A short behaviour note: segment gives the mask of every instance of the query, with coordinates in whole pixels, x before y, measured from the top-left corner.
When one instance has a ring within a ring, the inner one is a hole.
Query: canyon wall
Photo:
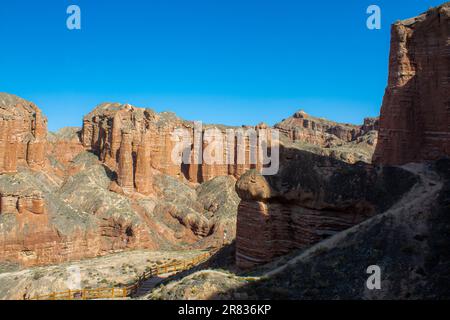
[[[121,209],[114,204],[108,193],[104,195],[101,201],[95,200],[95,206],[91,203],[83,210],[75,209],[86,197],[79,196],[86,190],[90,191],[92,197],[98,197],[101,189],[92,190],[86,182],[78,183],[77,173],[88,168],[84,165],[77,169],[73,161],[75,157],[85,151],[79,140],[76,128],[66,128],[57,133],[47,134],[47,120],[36,105],[13,95],[1,93],[0,98],[0,223],[1,227],[0,246],[0,261],[18,262],[26,266],[54,263],[102,255],[119,250],[138,248],[157,248],[156,241],[151,237],[147,225],[137,222],[139,217],[129,218],[124,215],[116,216]],[[75,183],[72,194],[79,195],[74,199],[63,201],[60,187],[66,188]],[[94,180],[96,184],[105,179],[106,174],[91,176],[88,181]],[[129,207],[122,211],[130,212]],[[93,160],[90,165],[96,165]]]
[[[208,181],[216,177],[230,175],[237,178],[250,168],[262,168],[261,161],[251,159],[250,139],[252,139],[252,133],[245,135],[240,139],[236,133],[230,140],[227,134],[228,130],[249,130],[255,134],[256,145],[263,131],[267,137],[270,130],[267,125],[261,124],[255,127],[244,127],[240,128],[208,125],[198,128],[196,123],[182,120],[171,113],[156,113],[150,109],[138,108],[130,105],[112,104],[101,104],[83,119],[82,140],[84,146],[98,155],[100,159],[113,170],[117,172],[117,183],[126,194],[135,191],[145,194],[151,193],[151,168],[165,174],[195,183],[200,183]],[[173,154],[185,154],[190,161],[173,161]],[[179,139],[186,139],[187,143],[183,143],[173,134],[178,130],[184,130],[187,134]],[[204,151],[218,157],[207,162],[203,156]],[[244,161],[237,161],[241,156]]]
[[[176,143],[172,138],[172,132],[181,126],[200,140],[201,147],[208,148],[212,143],[205,132],[194,133],[193,124],[181,120],[169,113],[156,114],[152,111],[119,104],[104,104],[91,113],[91,122],[85,119],[83,128],[64,128],[56,132],[47,133],[45,118],[35,104],[9,94],[0,94],[0,164],[0,262],[17,263],[23,266],[30,266],[57,263],[105,255],[119,251],[138,249],[162,249],[181,250],[208,247],[223,241],[223,232],[234,237],[238,199],[234,186],[236,180],[230,176],[214,179],[218,175],[228,175],[228,165],[204,164],[194,167],[188,167],[171,161],[172,152]],[[209,181],[196,188],[185,180],[190,174],[194,181]],[[238,167],[242,172],[250,167]],[[225,131],[226,127],[217,130]]]
[[[31,168],[36,169],[43,168],[45,161],[45,149],[47,130],[47,121],[36,105],[18,97],[11,95],[0,93],[0,173],[12,173],[17,172],[17,165],[27,165]]]
[[[447,3],[417,17],[395,23],[392,27],[391,36],[391,47],[389,63],[389,79],[381,110],[379,139],[373,161],[380,164],[396,165],[425,160],[435,160],[444,156],[450,156],[450,4]]]
[[[362,163],[355,165],[348,164],[329,157],[324,157],[296,149],[282,149],[281,156],[282,167],[277,175],[265,177],[254,171],[249,171],[237,181],[236,190],[241,200],[238,209],[236,244],[236,259],[238,267],[247,268],[272,261],[276,257],[290,252],[295,249],[306,248],[328,237],[359,223],[385,210],[395,203],[417,181],[413,175],[399,168],[387,167],[381,170],[376,170],[369,164]]]
[[[308,153],[297,144],[286,144],[281,160],[282,168],[276,176],[263,177],[251,171],[243,175],[235,187],[241,199],[238,211],[236,246],[236,258],[238,266],[245,268],[268,262],[295,249],[305,248],[331,235],[361,222],[378,213],[385,211],[416,183],[417,176],[400,168],[386,166],[377,169],[370,164],[352,161],[339,161],[333,157]],[[388,86],[384,97],[380,120],[367,118],[363,126],[343,125],[312,117],[300,112],[276,125],[292,142],[301,141],[320,146],[325,149],[338,145],[345,148],[355,141],[367,141],[372,146],[377,146],[372,159],[375,164],[398,165],[416,161],[433,160],[450,155],[450,4],[446,3],[417,17],[396,23],[392,28],[392,34]],[[379,129],[378,142],[374,134],[371,140],[362,139],[367,133]]]

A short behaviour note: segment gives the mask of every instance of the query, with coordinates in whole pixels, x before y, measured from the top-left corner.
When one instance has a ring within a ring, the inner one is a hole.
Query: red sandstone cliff
[[[6,94],[0,93],[0,173],[12,173],[17,171],[18,164],[25,164],[34,169],[38,169],[44,167],[45,157],[45,148],[47,131],[46,127],[47,121],[38,108],[34,104],[15,96]]]
[[[392,26],[388,84],[381,109],[379,140],[374,157],[374,163],[395,165],[424,160],[435,160],[443,156],[450,156],[450,3],[446,3],[417,17],[398,22]]]
[[[3,167],[0,173],[0,263],[11,262],[27,266],[56,263],[99,256],[123,250],[168,248],[175,249],[204,248],[221,242],[224,229],[232,237],[235,233],[235,226],[238,198],[234,190],[235,179],[231,177],[212,180],[195,189],[187,183],[161,173],[166,172],[176,177],[186,168],[171,163],[170,158],[174,142],[169,138],[173,128],[179,124],[188,124],[169,114],[155,114],[150,110],[140,109],[125,105],[108,105],[93,116],[93,126],[86,125],[82,131],[78,128],[65,128],[47,135],[45,119],[39,109],[32,103],[8,94],[1,94],[0,99],[0,127],[1,131],[0,162]],[[93,154],[82,144],[81,135],[86,139],[89,135],[94,138],[92,146],[99,156]],[[111,193],[111,182],[116,180],[120,185]],[[215,177],[214,167],[209,172],[210,177]]]
[[[230,127],[206,125],[199,132],[195,131],[195,123],[182,120],[170,113],[156,113],[149,109],[138,108],[130,105],[112,104],[101,104],[83,119],[82,141],[84,146],[99,155],[101,161],[117,172],[118,178],[117,183],[127,194],[135,190],[146,195],[151,191],[151,168],[173,177],[184,178],[194,183],[201,183],[219,176],[231,175],[237,178],[247,170],[253,168],[261,167],[260,163],[250,163],[249,135],[242,142],[245,146],[245,163],[237,163],[237,155],[240,141],[236,139],[228,140],[226,134],[226,129],[239,129]],[[191,163],[175,163],[172,159],[172,154],[176,145],[172,135],[177,129],[184,129],[188,132],[190,143],[186,145],[187,150],[192,150],[191,157]],[[220,145],[223,163],[208,163],[202,156],[203,152],[209,148],[215,148],[216,145]],[[261,131],[269,129],[266,125],[243,128],[255,130],[257,140]],[[211,134],[218,131],[222,136],[222,140],[218,143]],[[194,147],[194,142],[201,146],[202,153]],[[231,158],[233,163],[226,163],[227,156]],[[207,135],[206,129],[211,129]]]

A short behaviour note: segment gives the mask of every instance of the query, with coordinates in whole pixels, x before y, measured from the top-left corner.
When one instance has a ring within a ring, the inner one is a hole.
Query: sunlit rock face
[[[174,127],[190,125],[171,114],[154,114],[151,110],[137,109],[127,105],[107,105],[102,115],[112,115],[110,136],[103,125],[109,124],[108,116],[102,122],[96,123],[102,126],[89,126],[85,124],[84,128],[64,128],[56,132],[47,133],[45,118],[35,104],[11,95],[2,94],[0,101],[1,156],[0,187],[0,262],[17,263],[23,266],[44,265],[101,256],[124,250],[147,249],[181,250],[210,247],[222,243],[224,232],[234,238],[238,200],[234,187],[236,179],[229,176],[215,178],[215,171],[209,171],[209,181],[201,185],[189,183],[181,174],[190,173],[179,165],[172,165],[170,159],[173,142],[169,135]],[[86,146],[85,140],[91,128],[93,136],[102,137],[95,144]],[[146,130],[141,125],[150,126]]]
[[[391,36],[391,48],[389,66],[389,79],[381,111],[379,140],[374,157],[375,163],[396,165],[424,160],[435,160],[441,157],[450,155],[450,4],[447,3],[417,17],[395,23],[392,27]]]
[[[45,149],[47,130],[47,120],[37,106],[30,102],[10,94],[0,93],[0,173],[13,173],[17,171],[17,165],[24,164],[34,169],[38,169],[44,167],[45,157]]]
[[[285,141],[293,144],[298,148],[310,151],[322,155],[332,157],[350,163],[355,163],[360,161],[371,163],[374,150],[377,142],[378,130],[378,118],[365,118],[363,125],[358,125],[339,123],[325,119],[312,116],[303,111],[298,111],[288,118],[283,120],[275,125],[274,127],[280,131]]]
[[[84,146],[96,153],[103,162],[118,173],[118,185],[128,193],[134,190],[145,194],[151,192],[151,168],[165,174],[195,183],[200,183],[208,181],[216,177],[230,175],[237,178],[248,170],[254,168],[261,168],[261,158],[252,161],[250,148],[251,138],[247,135],[243,137],[242,141],[236,138],[230,139],[226,130],[253,130],[256,135],[256,146],[260,138],[260,133],[268,131],[268,126],[262,124],[255,127],[244,127],[240,128],[217,125],[205,125],[200,129],[196,129],[194,122],[185,121],[170,113],[156,113],[152,110],[119,104],[103,104],[98,106],[83,119],[82,141]],[[174,136],[178,130],[185,130],[189,141],[184,152],[190,152],[189,160],[182,163],[175,161],[174,155],[177,149],[177,141]],[[219,161],[205,161],[205,154],[217,155],[213,149],[220,153]],[[237,159],[238,150],[242,150],[242,162]]]

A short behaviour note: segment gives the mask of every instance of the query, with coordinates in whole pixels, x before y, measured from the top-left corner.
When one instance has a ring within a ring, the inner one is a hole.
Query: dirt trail
[[[285,264],[264,274],[260,277],[271,277],[282,272],[290,266],[293,266],[299,262],[312,256],[318,250],[326,250],[331,249],[339,244],[351,233],[357,232],[360,229],[377,222],[387,216],[400,216],[401,213],[409,213],[418,212],[431,206],[438,195],[442,187],[442,182],[439,176],[433,171],[428,168],[426,164],[414,164],[403,165],[402,168],[419,176],[419,182],[415,184],[409,192],[402,197],[403,198],[387,211],[349,229],[339,233],[307,249],[299,255],[290,260]]]

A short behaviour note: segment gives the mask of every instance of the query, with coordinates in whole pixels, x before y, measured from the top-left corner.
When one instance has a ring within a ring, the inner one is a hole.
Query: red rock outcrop
[[[212,179],[218,176],[232,175],[238,177],[248,170],[254,168],[262,168],[262,164],[256,156],[257,150],[250,148],[250,139],[257,146],[262,133],[271,129],[266,126],[248,127],[240,128],[208,125],[199,128],[195,122],[184,121],[169,113],[162,113],[158,114],[149,109],[138,108],[130,105],[112,104],[102,104],[84,118],[82,136],[83,145],[99,155],[100,160],[118,173],[118,185],[127,192],[137,191],[144,194],[150,193],[151,187],[151,168],[173,177],[184,178],[194,183],[201,183]],[[185,130],[188,142],[183,145],[183,149],[174,150],[179,143],[173,135],[178,130]],[[173,161],[172,156],[177,152],[183,154],[189,153],[188,160],[181,163]],[[211,160],[206,160],[205,154],[213,155]],[[238,130],[248,130],[244,134],[240,135]],[[234,136],[228,134],[229,130],[233,130]],[[126,136],[126,142],[123,141]]]
[[[379,139],[374,158],[374,163],[396,165],[425,160],[435,160],[443,156],[450,156],[450,3],[446,3],[417,17],[395,23],[392,27],[388,85],[385,94],[381,110]]]
[[[274,126],[286,135],[293,141],[300,141],[324,147],[328,144],[331,135],[341,140],[345,143],[354,141],[359,137],[372,130],[377,130],[377,119],[373,118],[367,118],[362,126],[338,123],[321,118],[314,117],[309,115],[303,111],[297,111],[292,117],[285,119]]]
[[[76,156],[85,151],[85,149],[81,142],[80,135],[81,137],[81,132],[80,128],[74,127],[68,127],[60,129],[58,132],[52,133],[54,132],[49,133],[47,139],[47,145],[46,156],[55,158],[55,159],[66,167],[70,166],[71,162]]]
[[[13,173],[17,171],[17,165],[20,163],[27,164],[33,169],[38,169],[43,167],[45,162],[45,148],[47,131],[46,126],[47,120],[36,105],[23,99],[12,95],[0,93],[0,173]]]
[[[34,194],[30,194],[18,193],[17,194],[5,193],[0,194],[0,214],[21,214],[27,212],[34,214],[46,214],[46,205],[45,200],[39,192],[35,192]]]
[[[218,233],[226,227],[230,235],[234,234],[237,203],[237,196],[234,191],[235,179],[227,180],[225,188],[219,181],[212,181],[199,193],[184,182],[160,173],[166,173],[178,178],[189,172],[189,168],[171,161],[172,153],[176,142],[172,138],[172,131],[181,126],[193,132],[192,124],[180,120],[171,114],[156,114],[152,111],[125,105],[104,105],[94,112],[90,122],[85,120],[83,130],[68,128],[47,135],[44,117],[36,106],[17,97],[2,94],[0,102],[0,162],[1,166],[0,179],[0,262],[12,262],[27,266],[49,264],[94,257],[124,250],[170,248],[177,249],[204,248],[223,239]],[[197,166],[199,179],[203,179],[202,164]],[[98,156],[93,155],[85,149],[92,149]],[[203,131],[195,135],[203,138]],[[116,176],[117,183],[110,183]],[[209,177],[215,177],[213,170]]]
[[[121,140],[120,148],[119,153],[119,160],[117,174],[117,181],[124,191],[130,193],[134,191],[134,171],[132,149],[132,137],[131,133],[127,132],[123,132]]]
[[[149,236],[148,232],[139,227],[129,231],[127,225],[113,219],[105,220],[98,230],[76,230],[69,235],[62,234],[52,224],[47,214],[38,215],[27,212],[17,215],[17,224],[9,231],[4,231],[0,240],[0,261],[17,262],[24,266],[46,265],[101,256],[122,250],[143,249],[156,249],[156,245]]]
[[[150,194],[152,191],[152,173],[150,159],[150,152],[148,144],[144,140],[137,148],[136,164],[135,175],[135,185],[136,191],[142,194]]]
[[[311,116],[302,111],[298,111],[293,116],[286,119],[275,125],[276,129],[280,130],[282,142],[293,144],[295,147],[322,155],[332,157],[350,163],[355,163],[359,161],[371,163],[377,141],[378,129],[378,118],[366,118],[363,125],[356,125],[339,123]]]
[[[368,164],[351,165],[337,160],[294,149],[282,149],[280,171],[277,175],[264,177],[254,171],[249,171],[240,178],[236,185],[236,190],[241,200],[238,209],[236,240],[236,259],[238,267],[247,268],[269,262],[278,256],[288,253],[292,250],[306,248],[330,236],[359,223],[388,208],[400,198],[416,181],[412,175],[401,169],[389,168],[378,171]]]

